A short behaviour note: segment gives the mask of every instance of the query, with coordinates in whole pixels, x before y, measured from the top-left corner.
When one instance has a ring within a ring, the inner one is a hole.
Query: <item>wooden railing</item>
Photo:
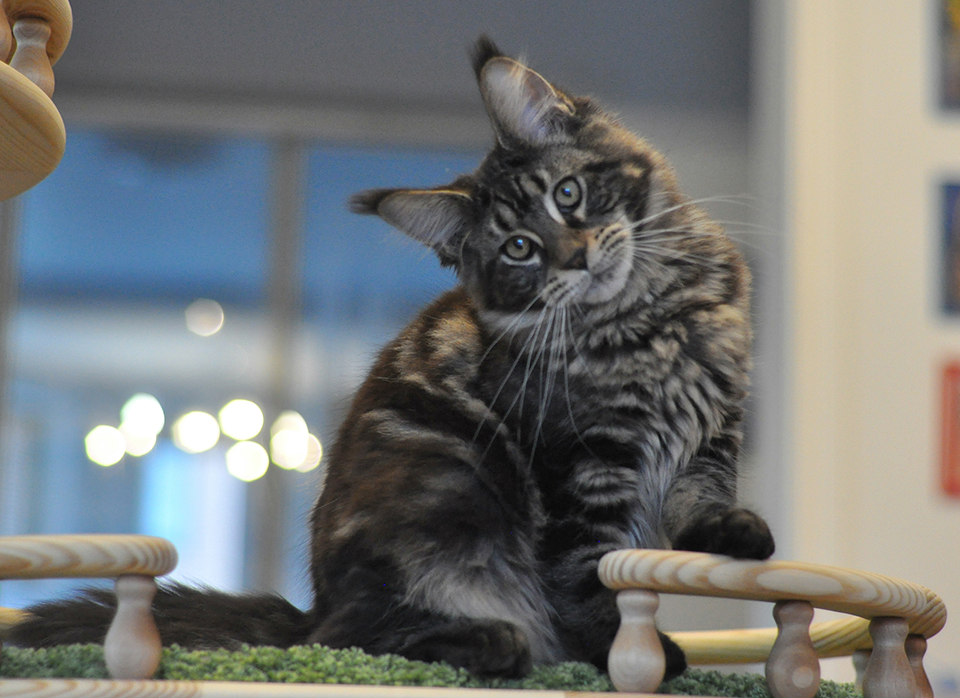
[[[174,546],[162,538],[132,535],[37,535],[0,537],[0,579],[85,578],[116,578],[117,611],[106,637],[104,648],[105,660],[111,676],[117,679],[143,679],[152,677],[159,664],[161,653],[161,641],[150,608],[156,589],[154,577],[169,573],[176,566],[177,556]],[[14,623],[22,618],[21,613],[4,608],[6,620]]]
[[[600,562],[599,574],[604,585],[617,591],[622,625],[610,653],[609,668],[614,685],[621,691],[653,692],[662,680],[665,660],[652,618],[659,604],[659,592],[744,599],[774,602],[775,629],[670,634],[685,651],[691,663],[731,663],[765,661],[768,685],[774,698],[812,698],[820,683],[819,657],[853,655],[862,673],[860,680],[865,698],[932,698],[933,694],[922,665],[927,639],[941,630],[947,617],[943,601],[929,589],[893,578],[848,569],[796,562],[736,560],[728,557],[678,551],[624,550],[607,554]],[[854,618],[811,625],[814,607],[853,614]]]
[[[653,620],[661,592],[667,593],[773,601],[777,628],[670,634],[685,651],[691,664],[766,662],[767,681],[774,698],[812,698],[820,683],[819,657],[852,655],[861,670],[865,698],[932,698],[933,694],[922,665],[927,639],[943,628],[947,614],[942,600],[927,588],[892,578],[853,570],[798,562],[737,560],[721,556],[676,551],[622,550],[605,555],[598,568],[602,583],[617,591],[622,623],[609,657],[610,676],[619,691],[646,693],[654,691],[663,679],[665,660]],[[106,665],[113,679],[145,679],[153,675],[160,657],[160,640],[149,608],[155,588],[152,577],[170,572],[176,564],[176,552],[168,541],[147,536],[84,536],[25,536],[0,538],[0,579],[58,577],[117,577],[118,611],[105,642]],[[42,682],[36,685],[20,681],[4,685],[12,694],[86,694],[87,689],[111,693],[106,684],[83,688],[70,683]],[[237,692],[230,688],[206,683],[167,687],[175,694]],[[852,614],[852,618],[811,625],[814,607]],[[294,695],[295,687],[249,690]],[[146,685],[123,684],[133,694],[140,696]],[[420,689],[401,693],[405,696],[425,696]],[[8,623],[18,620],[17,612],[8,612]]]

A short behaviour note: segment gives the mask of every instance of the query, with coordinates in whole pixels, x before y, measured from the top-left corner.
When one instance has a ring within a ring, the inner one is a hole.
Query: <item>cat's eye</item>
[[[566,212],[576,208],[580,204],[583,195],[581,186],[577,179],[573,177],[566,177],[557,184],[554,190],[554,201],[561,212]]]
[[[530,236],[517,235],[508,239],[501,248],[504,254],[511,259],[517,261],[524,261],[530,259],[538,247],[537,243]]]

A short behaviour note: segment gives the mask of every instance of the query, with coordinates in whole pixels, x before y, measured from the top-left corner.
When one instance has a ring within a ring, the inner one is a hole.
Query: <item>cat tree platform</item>
[[[927,639],[942,629],[947,615],[941,598],[924,587],[884,576],[840,568],[798,562],[737,560],[722,556],[674,551],[626,550],[609,553],[601,560],[599,574],[604,584],[617,591],[622,615],[621,627],[610,653],[610,675],[619,690],[643,696],[656,689],[663,676],[664,656],[652,622],[660,592],[772,601],[778,628],[718,632],[675,633],[671,636],[683,647],[691,664],[766,662],[767,682],[775,698],[812,698],[820,682],[819,657],[852,656],[863,671],[863,688],[866,698],[924,698],[933,694],[921,665]],[[106,666],[115,680],[29,679],[0,679],[0,695],[22,697],[207,696],[211,698],[254,696],[289,698],[309,696],[424,698],[448,696],[558,698],[565,692],[404,687],[149,680],[159,663],[160,642],[149,608],[154,588],[153,577],[170,572],[176,564],[176,551],[166,540],[143,536],[22,536],[0,538],[0,579],[33,579],[47,577],[105,577],[117,579],[118,611],[105,643]],[[852,618],[810,625],[814,607],[852,614]],[[17,611],[0,611],[0,630],[18,618]]]

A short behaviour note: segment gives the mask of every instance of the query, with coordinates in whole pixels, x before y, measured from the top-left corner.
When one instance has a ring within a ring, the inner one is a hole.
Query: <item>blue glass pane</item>
[[[231,303],[257,303],[263,298],[267,265],[267,183],[268,149],[264,143],[249,140],[208,137],[139,135],[70,130],[64,161],[52,175],[25,196],[21,259],[21,290],[25,300],[48,297],[157,298],[189,299],[204,296]]]
[[[247,485],[226,473],[227,438],[212,451],[191,455],[172,446],[171,425],[182,413],[200,408],[214,414],[231,397],[257,398],[269,388],[260,367],[269,363],[264,301],[269,261],[269,191],[271,153],[268,142],[213,136],[124,134],[68,129],[68,149],[58,170],[24,197],[20,245],[20,303],[9,326],[10,379],[5,438],[0,445],[0,533],[142,533],[171,536],[182,550],[181,574],[230,590],[244,585]],[[133,393],[151,392],[161,403],[168,420],[153,449],[141,457],[129,453],[109,468],[95,464],[85,449],[85,437],[96,425],[120,426],[120,409]],[[188,329],[183,310],[197,297],[213,298],[227,305],[222,331],[200,337]],[[0,589],[0,605],[21,606],[87,582],[57,581],[26,584],[4,583]]]
[[[365,189],[388,187],[432,187],[450,182],[459,175],[474,170],[480,161],[481,153],[316,147],[310,154],[309,162],[304,269],[305,308],[308,316],[341,319],[396,313],[407,315],[455,283],[453,272],[441,269],[433,253],[375,217],[352,214],[346,206],[349,195]]]

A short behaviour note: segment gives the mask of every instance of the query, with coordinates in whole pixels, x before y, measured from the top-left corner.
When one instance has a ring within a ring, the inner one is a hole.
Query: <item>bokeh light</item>
[[[121,423],[119,430],[122,434],[126,443],[126,452],[131,455],[139,457],[145,455],[151,451],[155,445],[157,436],[163,428],[165,421],[165,415],[159,402],[154,396],[144,393],[137,393],[127,400],[120,411]]]
[[[179,448],[190,453],[198,453],[206,451],[215,446],[219,439],[220,431],[217,420],[210,414],[200,411],[194,411],[181,416],[175,423],[173,427],[174,441]]]
[[[270,442],[270,456],[272,461],[282,468],[287,469],[295,469],[305,462],[308,454],[309,434],[298,431],[283,429],[273,435]]]
[[[227,403],[219,412],[219,422],[222,433],[238,441],[248,440],[259,434],[263,426],[264,420],[263,412],[254,402],[243,399],[236,399]]]
[[[121,423],[125,426],[124,431],[132,434],[157,436],[163,428],[165,421],[165,416],[159,401],[154,396],[144,393],[137,393],[127,400],[120,411]]]
[[[203,337],[211,336],[220,330],[224,323],[224,312],[222,306],[214,300],[208,299],[198,299],[189,305],[185,311],[186,325],[191,332]]]
[[[306,460],[308,449],[308,428],[304,419],[299,413],[291,410],[282,412],[271,426],[270,455],[271,460],[283,469],[294,469],[301,465]]]
[[[322,459],[323,453],[322,445],[318,438],[312,434],[307,434],[307,450],[305,459],[295,469],[300,472],[308,472],[318,467]]]
[[[144,433],[130,430],[129,425],[125,422],[120,425],[119,430],[125,441],[126,452],[133,456],[140,457],[144,456],[152,450],[156,444],[156,435],[149,433]]]
[[[307,425],[304,419],[298,412],[292,410],[282,411],[271,427],[271,437],[282,431],[286,430],[305,434],[309,431]]]
[[[251,482],[263,476],[269,467],[269,459],[267,453],[263,447],[256,443],[248,441],[240,441],[229,448],[226,453],[227,470],[233,476],[245,482]]]
[[[85,438],[85,446],[87,457],[96,464],[107,467],[118,463],[123,457],[126,451],[126,443],[123,435],[118,429],[105,425],[99,425],[90,431]]]

